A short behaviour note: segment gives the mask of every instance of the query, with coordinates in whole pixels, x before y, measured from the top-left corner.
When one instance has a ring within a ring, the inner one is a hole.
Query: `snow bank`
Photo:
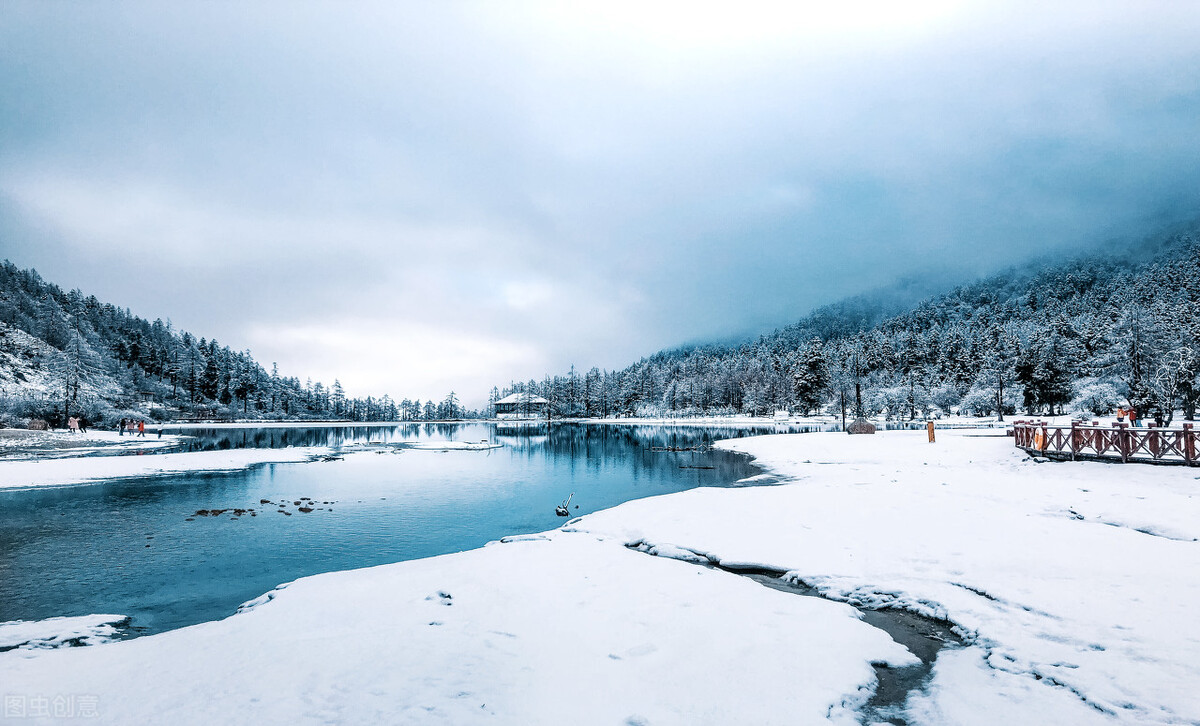
[[[1194,614],[1200,596],[1200,473],[1193,469],[1092,463],[1035,463],[1013,447],[1011,438],[939,431],[937,444],[927,444],[924,432],[884,432],[871,437],[822,434],[770,436],[721,442],[722,447],[750,452],[771,471],[790,477],[792,483],[774,487],[734,489],[703,488],[659,498],[637,500],[582,518],[573,528],[629,541],[702,552],[723,562],[759,563],[784,570],[829,596],[871,606],[903,607],[932,616],[949,618],[986,656],[988,669],[1020,678],[982,677],[957,661],[936,671],[930,709],[956,714],[946,723],[997,723],[981,711],[970,719],[951,704],[951,699],[998,698],[1006,688],[1011,707],[1025,714],[1006,723],[1085,723],[1097,714],[1126,723],[1200,723],[1200,621]],[[1042,709],[1065,709],[1073,715],[1056,720],[1045,716]]]
[[[867,698],[876,678],[869,663],[911,664],[915,658],[846,605],[777,592],[739,576],[628,550],[618,542],[560,532],[454,555],[301,579],[226,620],[93,648],[50,651],[25,659],[0,655],[0,679],[6,693],[19,694],[94,693],[101,723],[246,724],[307,722],[417,724],[736,724],[857,723],[855,711]]]
[[[467,450],[472,451],[489,450],[503,448],[503,444],[499,443],[483,441],[479,442],[451,441],[427,441],[425,442],[410,443],[398,442],[391,445],[395,448],[409,450],[452,451],[460,451]]]
[[[0,457],[9,460],[82,456],[92,454],[121,454],[133,451],[152,450],[176,445],[185,437],[171,434],[157,435],[157,427],[149,427],[145,437],[139,437],[134,434],[121,435],[117,432],[89,429],[87,433],[71,433],[65,430],[47,431],[33,431],[17,429],[0,430]]]
[[[128,623],[129,617],[122,615],[95,614],[86,616],[58,617],[35,621],[16,621],[0,622],[0,652],[15,649],[31,650],[56,648],[66,645],[95,645],[113,639],[118,633],[118,628]]]
[[[928,690],[911,695],[907,710],[908,721],[917,724],[975,724],[991,726],[1012,726],[1016,724],[1057,724],[1075,726],[1099,726],[1114,723],[1112,718],[1095,709],[1081,709],[1079,699],[1067,689],[1059,688],[1048,689],[1034,679],[989,667],[984,650],[977,646],[963,649],[947,649],[940,652],[934,666],[932,682]]]
[[[328,447],[301,447],[281,449],[254,449],[133,456],[80,457],[38,460],[0,461],[0,489],[26,488],[78,484],[114,479],[194,472],[209,472],[238,470],[261,464],[304,462],[329,453]]]

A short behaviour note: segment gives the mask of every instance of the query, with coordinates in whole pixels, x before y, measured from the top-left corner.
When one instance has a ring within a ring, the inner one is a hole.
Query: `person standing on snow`
[[[145,437],[145,424],[144,420],[139,420],[137,427],[139,437]]]

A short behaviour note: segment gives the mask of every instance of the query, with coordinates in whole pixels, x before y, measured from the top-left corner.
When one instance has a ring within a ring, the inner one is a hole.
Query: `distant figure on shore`
[[[86,417],[80,416],[77,419],[78,426],[81,433],[83,434],[87,434],[88,423]]]
[[[1116,414],[1118,423],[1124,423],[1126,416],[1126,409],[1122,407],[1118,407]]]
[[[1128,411],[1128,417],[1131,425],[1138,427],[1142,427],[1141,419],[1136,409],[1132,407]]]
[[[120,436],[123,436],[125,432],[127,423],[125,418],[122,418],[119,423],[119,427],[118,431]]]
[[[140,437],[145,437],[145,424],[144,420],[139,420],[137,425],[138,435]]]
[[[73,434],[79,433],[79,423],[77,417],[68,417],[68,430]]]

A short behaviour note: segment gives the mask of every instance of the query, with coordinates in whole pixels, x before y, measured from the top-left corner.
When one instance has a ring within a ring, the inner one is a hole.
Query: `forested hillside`
[[[1130,245],[1120,254],[1111,246],[1092,257],[1007,271],[955,289],[881,321],[868,296],[818,309],[800,322],[741,346],[700,346],[661,352],[619,371],[576,372],[492,390],[494,398],[515,390],[530,390],[551,400],[554,413],[562,416],[744,413],[762,415],[781,408],[800,413],[836,410],[910,418],[955,410],[972,414],[1073,412],[1102,415],[1128,403],[1168,424],[1178,410],[1192,420],[1200,386],[1200,243],[1188,233],[1151,244]]]
[[[0,423],[17,424],[34,417],[58,423],[70,415],[83,415],[96,425],[127,416],[160,418],[328,418],[357,420],[440,419],[463,415],[453,392],[439,404],[409,400],[393,401],[390,396],[348,398],[337,380],[331,386],[281,375],[273,364],[269,372],[246,351],[236,351],[215,341],[177,330],[160,319],[151,322],[76,290],[66,291],[42,280],[35,270],[22,270],[6,260],[0,270]]]

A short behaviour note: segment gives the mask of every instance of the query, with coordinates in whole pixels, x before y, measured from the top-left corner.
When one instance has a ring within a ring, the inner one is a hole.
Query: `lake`
[[[322,445],[346,452],[340,460],[268,465],[231,473],[174,475],[79,486],[0,492],[0,621],[113,612],[132,616],[132,634],[152,633],[228,616],[241,604],[285,582],[317,573],[377,565],[475,548],[506,535],[544,531],[563,524],[554,507],[571,495],[572,518],[637,498],[675,492],[699,486],[725,486],[758,473],[745,456],[706,449],[715,440],[783,430],[770,427],[472,423],[368,426],[185,429],[190,438],[169,450],[203,450]],[[413,450],[396,444],[486,440],[504,443],[503,448],[481,451]],[[253,508],[255,514],[198,516],[198,510]],[[297,501],[315,511],[301,513]]]

